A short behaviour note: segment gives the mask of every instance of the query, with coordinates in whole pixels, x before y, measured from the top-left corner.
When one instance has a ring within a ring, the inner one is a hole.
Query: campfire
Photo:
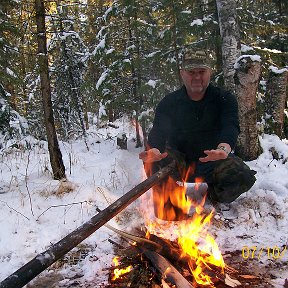
[[[202,214],[206,196],[206,194],[196,200],[187,197],[187,185],[179,183],[175,184],[175,180],[170,176],[168,180],[162,188],[162,193],[155,189],[153,197],[155,214],[163,218],[165,212],[166,219],[170,220],[179,219],[179,213],[181,218],[186,218],[192,209],[194,212],[192,216],[186,220],[174,222],[168,221],[164,223],[153,222],[147,221],[146,225],[147,229],[146,237],[149,239],[150,235],[153,234],[166,239],[171,237],[171,230],[175,239],[176,236],[180,252],[180,259],[185,259],[193,276],[193,278],[197,284],[213,286],[213,281],[207,271],[211,271],[217,267],[218,276],[224,277],[224,270],[225,264],[217,244],[212,235],[208,233],[208,228],[211,222],[213,215],[213,210],[208,215]],[[199,190],[201,179],[198,179],[195,186],[195,191]],[[170,201],[169,209],[165,208]],[[170,234],[167,234],[167,230]]]
[[[185,183],[176,183],[173,178],[169,178],[165,183],[153,189],[153,197],[154,211],[156,216],[155,220],[151,220],[151,217],[146,217],[145,231],[137,231],[138,236],[133,235],[116,229],[108,225],[108,227],[116,232],[132,246],[126,248],[114,242],[118,247],[123,255],[121,258],[117,257],[114,260],[115,266],[111,272],[111,287],[179,287],[183,288],[190,287],[236,287],[241,285],[240,281],[231,277],[238,274],[236,270],[225,264],[219,248],[214,238],[209,232],[209,227],[214,214],[213,210],[208,213],[205,211],[204,206],[206,195],[202,193],[202,197],[195,199],[187,197],[189,186]],[[139,272],[141,275],[146,274],[149,283],[139,285]],[[200,190],[201,185],[201,178],[194,186],[194,190]],[[220,282],[222,286],[218,286]]]

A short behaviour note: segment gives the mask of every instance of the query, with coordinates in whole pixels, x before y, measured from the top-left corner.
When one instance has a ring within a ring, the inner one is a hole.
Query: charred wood
[[[145,255],[147,257],[160,273],[166,282],[167,281],[173,285],[176,285],[177,288],[194,288],[194,286],[186,280],[178,270],[169,262],[164,257],[157,253],[156,252],[143,249],[143,252]]]

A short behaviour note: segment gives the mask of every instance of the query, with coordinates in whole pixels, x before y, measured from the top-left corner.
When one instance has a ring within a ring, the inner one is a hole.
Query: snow
[[[192,14],[192,11],[190,10],[184,10],[182,11],[181,12],[181,13],[186,14]]]
[[[79,40],[81,39],[78,33],[74,31],[71,31],[67,32],[61,32],[60,37],[59,35],[59,39],[63,40],[63,41],[67,40],[65,39],[68,38],[72,36],[79,39]]]
[[[102,26],[96,36],[97,39],[99,39],[103,38],[103,33],[107,27],[108,26]]]
[[[105,104],[104,106],[102,102],[101,101],[98,113],[99,120],[100,119],[103,117],[101,116],[107,116],[106,109],[105,108]]]
[[[242,55],[236,59],[234,66],[235,69],[239,69],[240,66],[240,62],[245,62],[246,60],[246,58],[250,58],[251,60],[251,61],[255,62],[253,61],[261,62],[261,58],[260,55]]]
[[[275,25],[276,25],[273,21],[269,20],[267,20],[267,24],[268,23],[274,26]]]
[[[260,50],[265,51],[271,53],[280,54],[284,53],[280,50],[274,49],[265,48],[267,47],[263,48],[258,46],[254,46],[254,48]]]
[[[280,69],[274,66],[269,66],[269,70],[273,72],[275,74],[281,74],[288,71],[288,69],[286,68],[284,68]]]
[[[138,157],[141,148],[135,148],[135,127],[125,118],[112,123],[119,129],[108,126],[100,129],[92,126],[88,131],[87,141],[90,151],[86,149],[84,141],[78,140],[70,143],[60,142],[67,178],[67,182],[52,180],[47,143],[27,137],[18,143],[18,148],[9,144],[1,150],[0,177],[1,184],[0,191],[0,282],[36,256],[43,259],[54,255],[41,254],[54,244],[97,214],[96,208],[104,209],[143,180],[144,176],[143,166]],[[222,252],[240,250],[244,247],[258,246],[257,252],[264,248],[260,259],[262,263],[276,262],[279,266],[288,260],[288,251],[284,251],[281,259],[268,259],[267,247],[288,247],[288,228],[288,142],[273,135],[264,135],[259,139],[264,152],[256,159],[246,163],[257,172],[257,181],[250,191],[242,195],[231,204],[220,204],[216,210],[215,220],[228,224],[223,226],[212,225],[211,229]],[[95,288],[108,283],[107,274],[114,255],[113,245],[107,241],[111,238],[117,240],[115,234],[103,226],[85,240],[82,244],[90,247],[89,253],[83,260],[72,266],[67,264],[60,269],[63,279],[58,283],[64,286],[77,274],[81,274],[79,281],[87,283],[92,280]],[[148,205],[149,191],[138,200],[126,208],[125,212],[109,221],[111,225],[126,231],[134,225],[139,227],[144,221],[139,211],[151,212],[152,207]],[[116,146],[116,136],[120,133],[126,133],[128,140],[128,150],[119,150]],[[288,271],[279,272],[273,282],[274,287],[283,287]],[[43,272],[41,277],[52,274],[53,270]],[[278,160],[273,158],[272,150],[277,152]],[[26,149],[28,142],[32,150]],[[31,206],[29,200],[29,194],[31,198]]]
[[[202,19],[195,19],[195,21],[194,19],[190,25],[191,26],[197,25],[198,26],[202,26],[204,22],[203,21]]]
[[[105,80],[109,74],[109,70],[105,70],[101,75],[96,84],[96,89],[99,89],[100,86]]]
[[[150,87],[155,88],[157,83],[157,81],[153,80],[150,79],[146,84],[149,86],[152,86]]]
[[[95,48],[91,54],[94,56],[96,55],[98,51],[105,48],[106,42],[106,33],[103,38],[102,40],[101,38],[101,40]]]
[[[251,47],[244,44],[241,44],[241,52],[245,53],[249,51],[254,51],[254,48]]]
[[[11,77],[12,76],[16,78],[16,74],[10,69],[7,67],[6,68],[7,75],[8,73]]]
[[[159,50],[157,51],[152,52],[145,56],[146,58],[150,58],[155,56],[157,54],[162,52]]]
[[[110,48],[112,49],[108,49],[106,52],[106,55],[108,55],[114,52],[116,50],[114,48]]]
[[[109,14],[113,11],[113,6],[110,7],[106,10],[104,16],[103,14],[103,18],[106,22],[107,20],[107,18]]]

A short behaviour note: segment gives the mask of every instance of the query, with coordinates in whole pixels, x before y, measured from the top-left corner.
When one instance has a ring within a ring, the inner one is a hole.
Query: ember
[[[119,278],[123,275],[128,273],[131,272],[132,268],[131,264],[130,266],[127,267],[123,269],[122,267],[122,269],[116,268],[114,269],[114,275],[112,279],[112,281],[113,281]],[[119,265],[119,258],[117,255],[115,258],[114,256],[113,262],[115,266],[116,267],[120,266]]]

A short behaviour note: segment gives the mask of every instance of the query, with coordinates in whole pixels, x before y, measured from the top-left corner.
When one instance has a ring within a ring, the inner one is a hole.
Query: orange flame
[[[123,275],[128,273],[132,270],[132,266],[131,265],[123,269],[117,269],[119,268],[114,269],[113,274],[114,272],[114,276],[112,277],[112,281],[114,281],[119,278]],[[117,256],[112,260],[115,266],[115,267],[119,266],[119,257]]]
[[[166,183],[165,182],[165,187],[159,185],[153,188],[153,194],[154,210],[157,218],[165,220],[183,220],[187,215],[192,204],[190,200],[186,196],[185,192],[185,188],[178,185],[172,177],[169,177]]]
[[[178,243],[182,250],[182,256],[190,256],[189,263],[188,263],[195,280],[199,284],[206,285],[210,285],[210,287],[214,287],[211,278],[207,275],[205,275],[204,268],[207,268],[211,270],[211,265],[217,266],[221,268],[222,273],[224,273],[225,264],[220,251],[216,242],[212,236],[208,232],[206,227],[210,222],[213,216],[213,211],[207,216],[203,216],[196,213],[193,218],[185,223],[181,223],[179,227],[178,234]]]
[[[150,220],[146,222],[147,231],[146,236],[148,239],[150,234],[154,234],[160,237],[173,240],[177,239],[180,247],[182,251],[181,256],[189,259],[188,264],[195,280],[198,284],[205,285],[209,285],[209,287],[214,287],[212,279],[204,272],[212,269],[212,265],[222,268],[220,272],[224,273],[225,264],[217,244],[213,237],[208,233],[208,227],[213,217],[213,210],[208,216],[203,214],[206,195],[196,201],[189,199],[186,195],[186,191],[185,180],[182,185],[177,184],[173,178],[169,177],[165,184],[158,185],[153,187],[153,194],[154,212],[157,219],[153,222]],[[197,191],[203,181],[201,178],[195,179],[195,190]],[[189,176],[187,176],[195,170],[191,166],[190,169],[183,179],[187,180]],[[192,206],[195,211],[193,217],[187,217]],[[170,221],[172,220],[185,220],[183,221]]]

